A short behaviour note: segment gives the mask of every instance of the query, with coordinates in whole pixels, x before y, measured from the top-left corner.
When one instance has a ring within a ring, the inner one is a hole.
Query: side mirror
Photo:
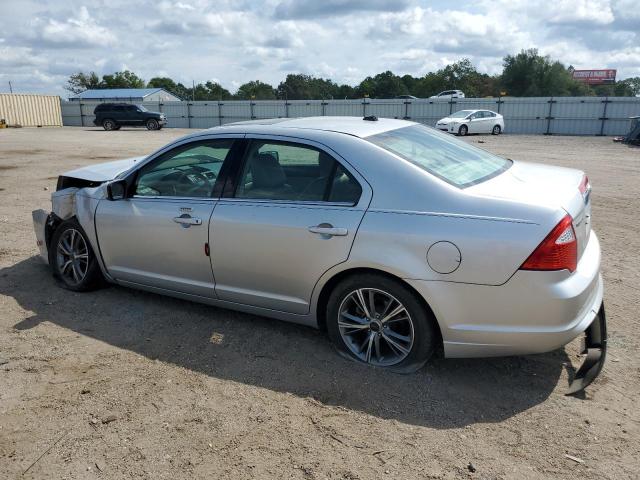
[[[107,186],[107,198],[112,201],[124,199],[126,196],[127,189],[127,185],[125,180],[119,180],[109,183]]]

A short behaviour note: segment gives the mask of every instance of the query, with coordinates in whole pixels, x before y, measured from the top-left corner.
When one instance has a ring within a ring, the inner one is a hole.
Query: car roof
[[[415,125],[417,123],[403,120],[384,118],[380,118],[376,120],[366,120],[362,117],[330,116],[323,116],[319,117],[289,118],[279,118],[265,119],[237,122],[207,130],[210,132],[214,130],[224,131],[230,133],[259,133],[278,134],[291,129],[301,129],[342,133],[358,137],[365,137],[409,126]]]

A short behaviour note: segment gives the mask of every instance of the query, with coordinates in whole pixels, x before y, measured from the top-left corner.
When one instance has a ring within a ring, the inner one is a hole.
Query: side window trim
[[[365,191],[360,180],[355,176],[344,162],[338,160],[337,156],[316,142],[306,140],[295,137],[261,135],[245,135],[244,149],[238,160],[234,162],[237,166],[232,174],[228,183],[225,183],[225,187],[220,199],[231,201],[288,204],[315,205],[337,206],[342,207],[357,207],[365,196]],[[247,161],[250,150],[251,143],[256,141],[298,145],[302,147],[315,149],[325,154],[334,161],[331,173],[332,177],[340,166],[350,178],[357,183],[360,189],[360,195],[357,202],[353,203],[347,202],[329,202],[328,199],[331,193],[332,182],[328,182],[328,185],[323,195],[323,200],[285,200],[240,198],[236,197],[237,190]]]

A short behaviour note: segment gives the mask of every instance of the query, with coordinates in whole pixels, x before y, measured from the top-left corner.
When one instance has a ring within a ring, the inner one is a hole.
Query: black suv
[[[94,111],[95,118],[93,123],[97,126],[102,126],[106,131],[114,130],[118,130],[123,126],[144,126],[149,130],[159,130],[167,123],[165,115],[161,113],[149,111],[144,106],[124,103],[104,103],[97,106]]]

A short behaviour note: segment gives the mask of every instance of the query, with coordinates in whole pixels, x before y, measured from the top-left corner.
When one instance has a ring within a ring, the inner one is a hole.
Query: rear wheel
[[[149,119],[146,123],[146,128],[149,130],[158,130],[159,128],[159,124],[157,120],[153,119]]]
[[[102,274],[96,258],[84,231],[76,220],[72,219],[64,222],[58,226],[52,238],[49,251],[49,258],[54,274],[62,283],[65,288],[75,291],[85,291],[92,290],[100,286],[102,279]]]
[[[492,130],[492,134],[495,135],[499,135],[501,132],[501,127],[499,125],[495,125]]]
[[[435,320],[409,289],[400,282],[381,275],[366,274],[347,278],[338,284],[329,297],[327,308],[327,327],[329,335],[339,352],[352,359],[378,367],[383,367],[399,373],[410,373],[422,367],[435,351],[437,335],[435,327]]]
[[[461,125],[459,128],[458,134],[461,136],[466,136],[468,133],[468,127],[465,125]]]
[[[111,119],[105,119],[102,123],[104,130],[109,131],[118,129],[118,127],[115,121]]]

